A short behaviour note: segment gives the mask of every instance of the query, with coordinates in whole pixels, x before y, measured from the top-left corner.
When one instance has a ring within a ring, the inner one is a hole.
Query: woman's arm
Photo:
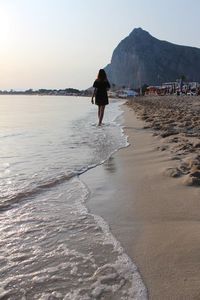
[[[94,104],[94,102],[93,98],[94,98],[96,94],[96,90],[98,89],[94,88],[93,95],[92,96],[91,103]]]

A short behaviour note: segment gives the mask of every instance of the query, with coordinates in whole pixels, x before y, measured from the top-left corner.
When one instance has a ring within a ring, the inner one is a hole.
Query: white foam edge
[[[76,171],[76,175],[79,176],[92,169],[103,164],[111,157],[117,152],[121,149],[123,149],[131,145],[130,144],[128,141],[128,135],[125,135],[124,126],[121,125],[116,119],[120,117],[120,116],[124,114],[124,111],[121,111],[119,115],[114,118],[112,122],[116,124],[119,128],[121,132],[121,136],[123,136],[125,140],[125,145],[121,146],[120,146],[114,150],[103,160],[95,164],[93,164]],[[122,102],[121,106],[123,104]]]
[[[86,205],[86,201],[89,199],[90,191],[86,184],[77,177],[77,181],[78,180],[83,190],[83,194],[81,198],[76,200],[76,206],[81,214],[86,214],[92,216],[102,231],[104,240],[102,244],[111,244],[114,250],[119,254],[115,263],[114,266],[120,276],[121,274],[125,279],[129,277],[129,279],[131,282],[131,286],[128,291],[129,296],[131,300],[144,300],[148,299],[147,294],[147,290],[143,282],[140,274],[137,267],[131,259],[125,252],[124,248],[122,247],[120,243],[114,236],[111,232],[108,224],[102,217],[95,214],[90,213]],[[109,265],[107,264],[105,267]]]
[[[118,106],[119,110],[119,114],[117,116],[116,115],[112,121],[114,123],[118,125],[116,126],[119,126],[121,131],[121,135],[124,136],[125,140],[125,146],[120,147],[118,150],[129,146],[131,144],[128,141],[128,135],[125,135],[125,129],[124,131],[125,125],[123,125],[119,122],[121,121],[120,118],[120,117],[124,115],[124,111],[125,110],[121,109],[121,106],[125,104],[127,102],[124,101],[118,104],[120,105]]]

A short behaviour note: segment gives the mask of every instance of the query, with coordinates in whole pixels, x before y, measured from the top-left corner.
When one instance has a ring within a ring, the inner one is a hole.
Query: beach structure
[[[164,95],[166,92],[166,88],[161,86],[150,86],[146,88],[145,95]]]
[[[146,88],[145,95],[151,95],[149,96],[156,95],[165,95],[174,94],[181,95],[179,94],[186,95],[197,95],[199,94],[200,84],[199,82],[185,82],[181,79],[177,79],[176,81],[162,83],[162,85],[160,86],[149,86]]]
[[[121,89],[123,90],[119,90],[117,91],[118,97],[123,98],[135,97],[138,96],[138,93],[135,91],[131,89]]]

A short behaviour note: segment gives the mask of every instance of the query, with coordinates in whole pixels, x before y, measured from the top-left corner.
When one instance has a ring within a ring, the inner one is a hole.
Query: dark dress
[[[94,83],[93,86],[95,89],[96,87],[95,98],[95,103],[96,105],[103,106],[109,104],[107,91],[110,87],[110,83],[106,80],[105,81],[101,81],[97,79]]]

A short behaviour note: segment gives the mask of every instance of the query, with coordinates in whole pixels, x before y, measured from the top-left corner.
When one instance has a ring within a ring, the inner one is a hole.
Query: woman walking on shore
[[[95,104],[98,105],[98,117],[99,121],[98,126],[101,126],[104,114],[105,107],[108,103],[109,104],[107,91],[110,87],[110,84],[107,78],[106,71],[105,73],[104,69],[100,69],[96,80],[95,81],[93,85],[94,89],[94,90],[91,101],[93,105],[94,103],[94,96],[95,98]]]

